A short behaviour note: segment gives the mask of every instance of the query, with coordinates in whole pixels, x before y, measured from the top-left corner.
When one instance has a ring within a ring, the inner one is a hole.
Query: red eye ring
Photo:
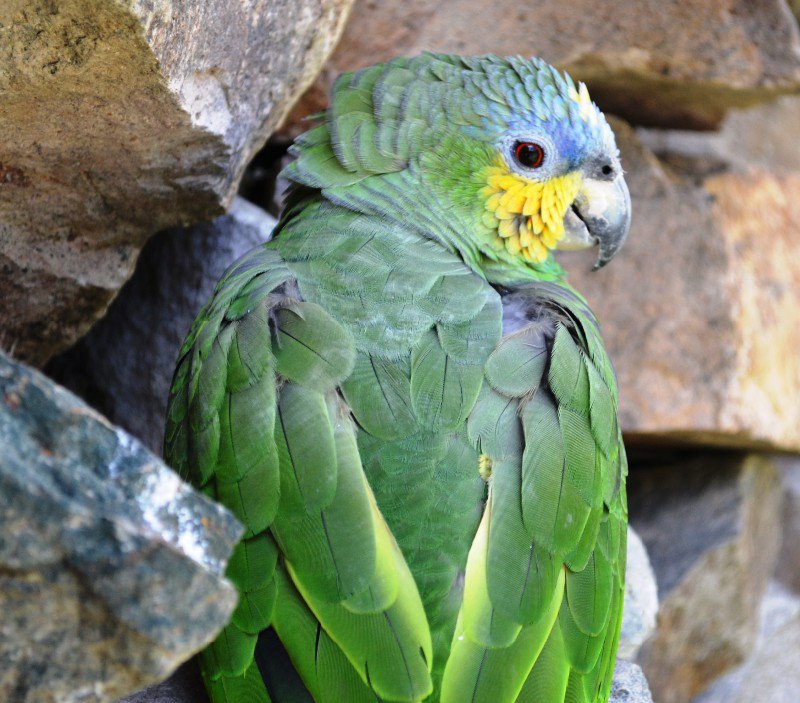
[[[515,143],[514,148],[514,156],[516,160],[521,166],[531,169],[539,168],[542,164],[545,157],[545,153],[543,147],[537,143],[525,141],[520,141]]]

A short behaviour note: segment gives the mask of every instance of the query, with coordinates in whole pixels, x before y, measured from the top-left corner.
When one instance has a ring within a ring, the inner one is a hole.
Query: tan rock
[[[667,171],[624,125],[614,122],[633,199],[633,225],[629,239],[616,259],[601,272],[589,273],[589,257],[565,257],[572,284],[585,294],[599,317],[620,384],[622,426],[632,442],[662,438],[738,446],[773,446],[788,449],[800,449],[800,354],[800,265],[796,256],[800,216],[800,174],[722,173],[700,182]]]
[[[0,297],[0,347],[13,350],[18,357],[40,363],[81,334],[102,311],[130,273],[143,240],[158,229],[209,218],[223,211],[234,195],[243,167],[315,75],[334,45],[351,0],[278,0],[274,1],[174,0],[7,0],[0,4]]]
[[[796,89],[800,75],[797,25],[784,0],[685,0],[668,4],[657,0],[633,0],[625,3],[549,0],[521,3],[516,0],[411,0],[402,3],[385,0],[357,0],[340,44],[319,79],[294,112],[289,124],[302,131],[298,118],[324,107],[329,86],[339,72],[375,63],[397,55],[411,55],[424,50],[476,54],[484,53],[538,55],[569,70],[576,76],[587,81],[600,106],[640,124],[706,127],[717,124],[728,107],[747,104],[778,91]]]
[[[628,486],[632,523],[647,547],[657,580],[661,605],[655,634],[645,643],[639,658],[655,699],[661,703],[687,703],[714,680],[744,660],[754,647],[759,627],[759,605],[776,558],[780,537],[781,484],[774,463],[760,456],[719,457],[711,456],[653,469],[637,469]]]

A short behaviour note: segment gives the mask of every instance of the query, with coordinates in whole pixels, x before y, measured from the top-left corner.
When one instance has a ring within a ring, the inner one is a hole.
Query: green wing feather
[[[623,498],[626,467],[616,415],[616,386],[595,319],[581,297],[564,285],[541,283],[508,294],[503,304],[517,313],[523,307],[528,321],[508,332],[488,358],[485,368],[486,383],[468,421],[470,440],[492,464],[487,505],[467,562],[463,603],[442,686],[441,700],[549,703],[604,703],[608,698],[619,631],[624,581],[626,512]],[[525,648],[518,645],[529,636]]]
[[[336,390],[355,369],[356,350],[352,334],[319,306],[289,294],[296,284],[283,259],[267,247],[255,250],[223,277],[213,298],[201,312],[181,352],[169,402],[165,456],[184,476],[232,510],[246,526],[246,535],[233,554],[226,574],[239,589],[240,601],[228,626],[200,657],[201,670],[213,703],[257,703],[270,700],[255,661],[258,633],[273,625],[309,690],[317,700],[374,700],[417,701],[431,693],[431,634],[415,581],[376,503],[363,470],[350,410]]]

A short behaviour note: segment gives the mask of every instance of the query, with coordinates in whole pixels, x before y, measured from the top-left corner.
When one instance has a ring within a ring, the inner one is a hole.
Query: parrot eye
[[[542,146],[534,142],[522,141],[517,141],[513,147],[514,159],[522,166],[529,169],[535,169],[541,166],[545,157],[545,152]]]

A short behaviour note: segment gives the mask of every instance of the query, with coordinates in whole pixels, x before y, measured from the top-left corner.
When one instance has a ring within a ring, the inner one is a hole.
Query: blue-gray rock
[[[619,659],[616,664],[609,703],[654,703],[646,678],[639,665]]]
[[[235,589],[224,577],[226,562],[243,529],[227,511],[196,492],[131,436],[111,424],[70,393],[38,373],[0,354],[0,699],[6,703],[80,703],[111,701],[163,678],[204,645],[226,624],[236,603]]]

